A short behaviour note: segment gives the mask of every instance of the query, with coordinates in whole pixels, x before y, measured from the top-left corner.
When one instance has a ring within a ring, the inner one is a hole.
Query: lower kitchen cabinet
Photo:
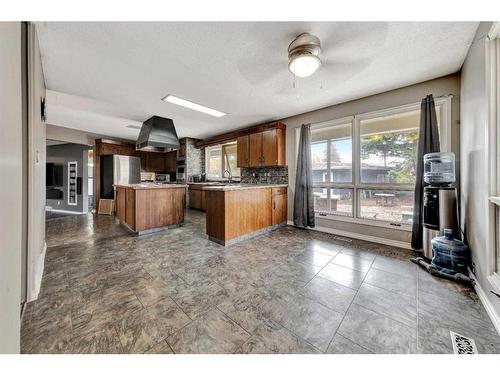
[[[189,206],[190,208],[199,210],[204,211],[206,210],[205,193],[205,191],[201,189],[197,189],[190,186],[189,189]]]
[[[272,225],[277,225],[283,223],[287,221],[287,188],[272,188]]]

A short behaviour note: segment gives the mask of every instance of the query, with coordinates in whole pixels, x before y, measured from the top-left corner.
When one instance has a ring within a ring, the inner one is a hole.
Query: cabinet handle
[[[276,207],[276,201],[273,201],[273,208],[275,211]]]

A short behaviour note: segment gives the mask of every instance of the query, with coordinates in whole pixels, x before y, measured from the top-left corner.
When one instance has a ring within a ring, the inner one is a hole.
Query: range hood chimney
[[[136,144],[136,150],[147,151],[166,152],[178,149],[179,147],[179,142],[173,121],[170,119],[157,116],[153,116],[145,121],[142,126]]]

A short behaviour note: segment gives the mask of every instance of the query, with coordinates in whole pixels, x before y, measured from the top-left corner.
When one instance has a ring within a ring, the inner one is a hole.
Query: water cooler
[[[457,195],[456,188],[451,185],[455,183],[455,158],[453,153],[429,153],[424,156],[424,180],[427,185],[424,189],[423,200],[423,254],[425,258],[432,259],[432,245],[431,241],[435,238],[444,234],[444,229],[451,229],[453,238],[461,239],[458,218]]]

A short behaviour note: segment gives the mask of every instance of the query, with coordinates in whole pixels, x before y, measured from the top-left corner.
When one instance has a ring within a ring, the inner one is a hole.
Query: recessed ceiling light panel
[[[216,117],[220,118],[226,115],[226,113],[204,106],[184,99],[172,95],[168,95],[161,100],[167,102],[181,106],[200,112]]]

